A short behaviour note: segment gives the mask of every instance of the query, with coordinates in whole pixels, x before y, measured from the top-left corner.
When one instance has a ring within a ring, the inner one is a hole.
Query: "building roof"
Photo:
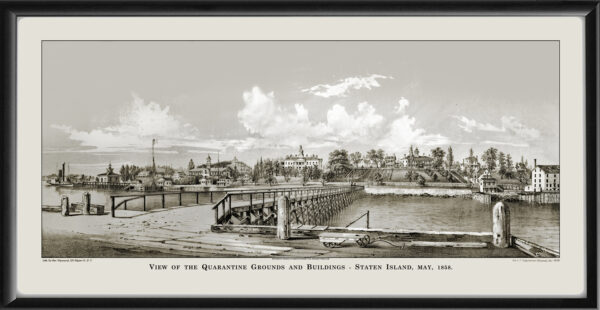
[[[556,174],[560,173],[560,166],[558,165],[537,165],[537,167],[538,167],[546,173],[551,173]]]
[[[197,167],[195,168],[194,168],[188,171],[193,172],[200,172],[208,169],[209,168]]]
[[[433,158],[428,156],[413,156],[413,158],[412,159],[416,161],[420,161],[433,160]],[[406,156],[402,159],[406,159],[406,160],[410,159],[410,156]]]
[[[108,174],[106,172],[104,173],[99,174],[96,176],[120,176],[120,175],[116,173],[112,173]]]
[[[314,155],[307,156],[289,155],[287,156],[286,156],[285,160],[321,160],[318,156]]]

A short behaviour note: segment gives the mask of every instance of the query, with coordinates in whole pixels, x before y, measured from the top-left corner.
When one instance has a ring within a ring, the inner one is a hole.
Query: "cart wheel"
[[[366,244],[367,246],[370,242],[370,236],[368,235],[366,235],[364,239],[365,239]]]
[[[363,239],[361,238],[362,239],[357,239],[356,242],[361,248],[365,246]]]

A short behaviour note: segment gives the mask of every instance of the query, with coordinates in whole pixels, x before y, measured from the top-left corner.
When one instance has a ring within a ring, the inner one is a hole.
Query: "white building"
[[[98,174],[97,177],[98,182],[103,183],[119,183],[120,181],[120,175],[116,173],[114,173],[113,169],[110,163],[105,173]]]
[[[172,177],[174,181],[179,181],[187,177],[184,171],[176,171],[173,175]]]
[[[559,165],[537,165],[536,159],[534,161],[535,169],[532,170],[532,184],[526,188],[526,191],[540,192],[544,192],[548,191],[552,192],[556,192],[560,191],[560,170]]]
[[[495,192],[498,191],[497,183],[495,177],[494,179],[488,170],[487,170],[478,178],[479,182],[479,186],[480,192],[485,193]]]
[[[233,160],[232,160],[230,165],[233,169],[237,170],[240,175],[246,175],[250,174],[252,169],[246,164],[245,163],[238,160],[237,157],[234,156]]]
[[[322,159],[315,155],[305,155],[301,145],[299,148],[299,153],[294,155],[288,155],[283,161],[283,166],[286,168],[290,168],[301,169],[307,167],[315,166],[322,169]]]
[[[403,167],[411,167],[424,168],[429,167],[431,166],[433,162],[433,158],[428,156],[414,156],[412,157],[408,156],[404,156],[400,161],[400,165]]]
[[[392,168],[397,166],[397,159],[395,155],[387,155],[389,156],[385,156],[384,161],[384,166],[387,167],[392,167]]]

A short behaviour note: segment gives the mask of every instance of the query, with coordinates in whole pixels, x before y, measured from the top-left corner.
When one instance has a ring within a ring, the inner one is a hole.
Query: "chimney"
[[[537,166],[537,159],[534,159],[534,170]]]

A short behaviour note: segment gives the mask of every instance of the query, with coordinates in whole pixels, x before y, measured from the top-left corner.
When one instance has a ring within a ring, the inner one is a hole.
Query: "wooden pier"
[[[323,225],[355,200],[365,187],[359,186],[348,186],[344,187],[328,187],[277,189],[265,191],[261,190],[246,192],[229,192],[213,206],[215,224],[228,225],[267,225],[276,226],[278,217],[277,212],[278,197],[286,197],[289,201],[289,219],[291,225]]]
[[[222,204],[223,199],[227,198],[228,206],[232,199],[235,203],[249,198],[250,206],[253,203],[253,197],[258,197],[255,195],[258,191],[266,199],[271,199],[283,193],[292,193],[300,190],[309,191],[317,189],[321,189],[324,187],[280,187],[269,189],[249,189],[245,190],[235,189],[215,190],[209,191],[205,190],[195,191],[186,190],[182,188],[177,191],[162,191],[119,194],[109,195],[105,205],[106,209],[111,209],[111,217],[116,217],[116,212],[119,208],[128,209],[128,203],[135,201],[141,201],[142,211],[148,211],[148,201],[151,197],[160,197],[160,208],[164,209],[174,207],[183,206],[184,197],[188,200],[191,198],[197,204],[201,204],[200,195],[207,195],[209,199],[208,203],[213,204],[218,198],[219,202],[216,205]],[[166,197],[176,197],[176,200],[170,202]]]

